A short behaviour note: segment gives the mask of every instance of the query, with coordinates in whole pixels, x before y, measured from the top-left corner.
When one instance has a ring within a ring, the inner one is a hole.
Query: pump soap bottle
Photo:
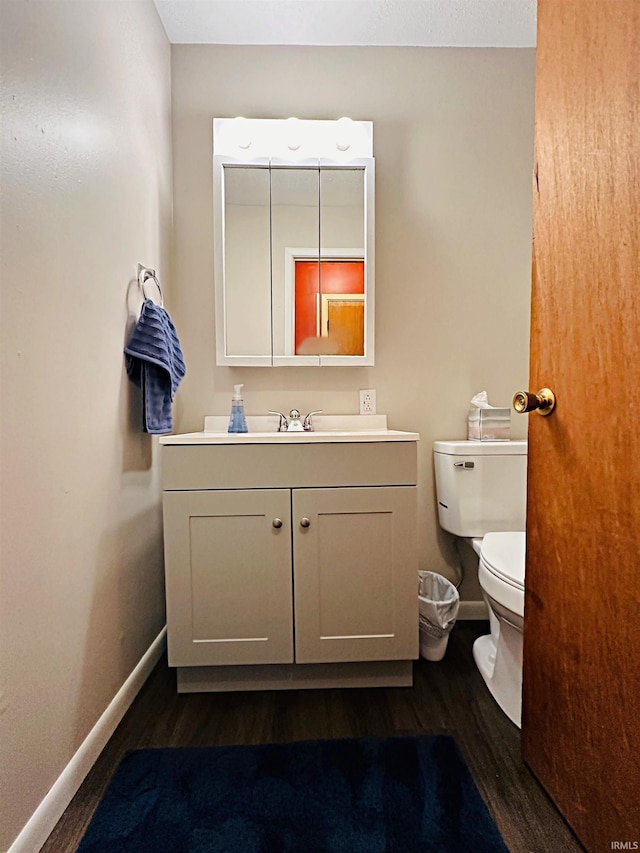
[[[231,412],[228,430],[229,433],[247,433],[248,431],[243,402],[242,393],[243,384],[238,384],[234,386],[234,394],[232,400]]]

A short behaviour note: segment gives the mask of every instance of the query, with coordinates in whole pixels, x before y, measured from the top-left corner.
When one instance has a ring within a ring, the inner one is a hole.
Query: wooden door
[[[589,852],[617,849],[613,842],[640,845],[640,128],[640,4],[635,0],[539,0],[536,113],[536,179],[534,183],[534,262],[530,391],[549,386],[557,395],[557,410],[548,417],[529,415],[529,453],[522,754]]]
[[[418,656],[416,505],[416,487],[304,489],[293,492],[295,635],[296,663],[306,663],[412,659]]]
[[[364,300],[353,300],[333,299],[328,301],[327,314],[327,321],[328,337],[336,340],[335,355],[364,355]]]
[[[169,665],[174,666],[293,663],[293,635],[290,490],[255,489],[220,491],[171,491],[163,494]],[[272,525],[275,519],[283,521],[280,527]]]

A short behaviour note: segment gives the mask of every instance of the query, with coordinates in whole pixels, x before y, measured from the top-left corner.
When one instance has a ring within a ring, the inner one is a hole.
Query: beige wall
[[[20,2],[1,3],[3,96],[2,157],[2,391],[2,515],[0,617],[1,690],[0,709],[0,850],[6,850],[164,625],[163,580],[157,442],[139,431],[139,402],[125,375],[122,348],[141,301],[133,285],[138,261],[158,268],[164,285],[169,285],[171,230],[170,48],[151,0],[130,3]]]
[[[466,437],[467,402],[475,392],[486,388],[494,405],[509,405],[514,391],[527,385],[528,366],[534,82],[534,50],[485,49],[172,46],[176,298],[173,306],[189,369],[178,400],[177,431],[201,430],[204,414],[227,414],[233,383],[244,382],[245,405],[250,415],[273,409],[323,409],[328,413],[357,413],[359,388],[376,388],[378,411],[388,415],[391,427],[420,431],[419,543],[421,567],[451,573],[456,559],[451,538],[439,530],[436,517],[431,452],[434,439]],[[238,115],[260,118],[351,118],[373,121],[376,164],[376,365],[370,368],[215,368],[212,224],[212,118]],[[473,570],[463,590],[467,597],[479,598]],[[526,423],[514,416],[513,437],[525,437]]]

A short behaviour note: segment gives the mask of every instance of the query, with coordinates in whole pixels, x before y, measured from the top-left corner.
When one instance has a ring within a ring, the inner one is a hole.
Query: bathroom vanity
[[[418,434],[387,429],[385,416],[352,416],[346,423],[336,418],[317,418],[316,432],[276,433],[273,419],[265,419],[265,429],[246,433],[232,436],[219,428],[227,419],[207,419],[202,433],[161,437],[169,665],[177,668],[178,691],[186,692],[343,686],[411,685],[412,659],[418,656],[416,500]]]

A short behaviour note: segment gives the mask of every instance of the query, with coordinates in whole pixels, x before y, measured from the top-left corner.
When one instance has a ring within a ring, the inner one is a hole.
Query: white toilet
[[[479,670],[497,703],[517,727],[521,725],[522,659],[522,634],[524,609],[527,441],[475,441],[434,441],[434,459],[439,521],[442,528],[469,541],[479,556],[479,582],[489,609],[490,634],[478,638],[474,643],[473,654]]]

